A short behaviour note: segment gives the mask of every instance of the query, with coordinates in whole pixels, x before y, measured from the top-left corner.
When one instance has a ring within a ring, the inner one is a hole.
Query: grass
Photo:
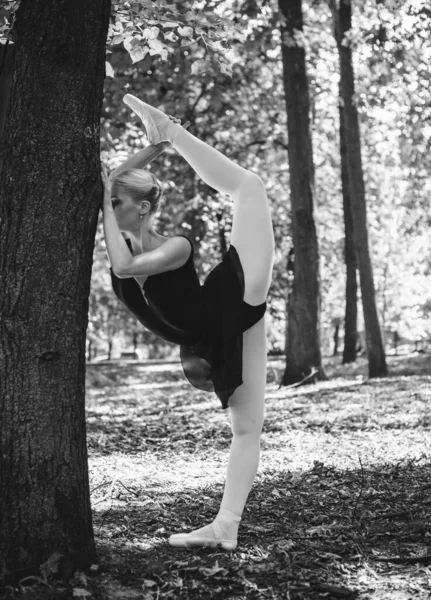
[[[169,534],[201,526],[215,516],[222,494],[230,435],[227,413],[219,408],[217,397],[193,389],[183,378],[179,365],[104,364],[88,368],[87,418],[91,493],[98,560],[88,574],[77,573],[70,584],[30,582],[25,591],[4,590],[3,598],[66,598],[166,600],[171,599],[328,599],[345,598],[406,600],[431,598],[431,386],[431,361],[428,355],[389,358],[390,378],[367,380],[364,359],[349,367],[327,360],[328,381],[288,390],[276,385],[283,368],[282,360],[270,362],[266,400],[267,414],[262,440],[261,465],[242,519],[238,549],[233,553],[210,550],[184,550],[171,548],[167,542]]]

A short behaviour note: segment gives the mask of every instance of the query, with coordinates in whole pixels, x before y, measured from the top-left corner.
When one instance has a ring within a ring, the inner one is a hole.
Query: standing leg
[[[171,545],[182,547],[207,546],[214,546],[223,540],[221,545],[226,549],[236,548],[238,527],[245,504],[259,465],[260,447],[260,437],[264,419],[264,409],[267,365],[265,317],[243,333],[243,383],[231,397],[229,401],[233,436],[230,449],[225,487],[220,509],[218,514],[212,523],[188,534],[173,534],[170,539]]]
[[[221,504],[221,508],[241,516],[251,487],[258,469],[260,454],[260,437],[264,421],[267,360],[265,318],[265,316],[243,334],[243,383],[231,397],[229,401],[232,431],[233,436],[230,450],[225,488]],[[231,533],[236,538],[236,531],[234,527]]]

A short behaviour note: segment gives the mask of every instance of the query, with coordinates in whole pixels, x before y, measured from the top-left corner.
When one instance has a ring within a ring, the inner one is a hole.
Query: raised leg
[[[157,144],[165,140],[170,141],[202,179],[210,186],[222,193],[229,194],[234,202],[234,211],[231,238],[231,243],[236,248],[243,268],[245,281],[245,291],[244,300],[253,305],[261,304],[265,301],[271,281],[274,256],[274,238],[270,212],[265,189],[261,179],[255,174],[239,166],[215,149],[198,139],[172,120],[162,112],[130,94],[126,94],[124,100],[142,119],[148,138],[152,143]]]
[[[173,142],[174,146],[202,179],[210,186],[222,193],[230,194],[234,203],[231,243],[236,248],[244,271],[245,291],[244,300],[250,304],[257,305],[265,302],[271,281],[274,258],[274,239],[270,209],[264,185],[261,179],[255,174],[239,166],[222,154],[173,123],[172,128],[178,128]]]

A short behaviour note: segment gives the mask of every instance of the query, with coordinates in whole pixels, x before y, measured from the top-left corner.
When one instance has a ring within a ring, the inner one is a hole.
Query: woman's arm
[[[170,142],[163,142],[156,145],[153,144],[144,148],[136,154],[129,158],[112,172],[110,175],[110,179],[111,179],[120,173],[128,169],[142,169],[160,155],[167,147],[171,146]]]
[[[176,269],[184,265],[188,260],[190,253],[190,243],[183,237],[171,238],[160,247],[141,255],[133,256],[129,249],[117,222],[114,210],[112,205],[109,178],[104,166],[102,166],[102,179],[104,187],[103,214],[103,223],[105,239],[108,255],[114,274],[120,278],[126,278],[156,274]]]
[[[129,265],[133,257],[119,228],[116,218],[111,199],[111,193],[109,177],[104,164],[102,168],[101,176],[104,189],[103,206],[103,223],[105,242],[110,263],[114,273],[123,267]]]

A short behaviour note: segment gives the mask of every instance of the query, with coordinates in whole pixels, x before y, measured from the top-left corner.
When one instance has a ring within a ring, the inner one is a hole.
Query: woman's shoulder
[[[182,238],[188,240],[189,243],[191,247],[192,251],[191,255],[192,254],[193,256],[194,250],[194,246],[192,240],[187,236],[182,234],[178,234],[174,236],[173,235],[171,239],[178,238]]]

